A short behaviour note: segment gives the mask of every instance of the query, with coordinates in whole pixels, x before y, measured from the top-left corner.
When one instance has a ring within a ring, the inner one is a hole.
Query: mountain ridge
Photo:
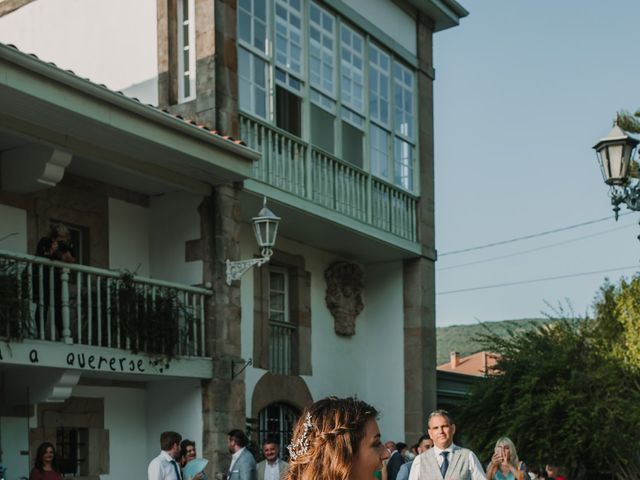
[[[441,365],[450,361],[450,352],[454,351],[459,353],[462,357],[484,350],[486,347],[480,337],[481,335],[494,334],[501,336],[507,336],[510,331],[522,331],[532,330],[541,325],[553,322],[553,319],[547,318],[526,318],[522,319],[515,319],[496,321],[477,322],[477,323],[465,325],[454,325],[436,328],[437,354],[437,365]]]

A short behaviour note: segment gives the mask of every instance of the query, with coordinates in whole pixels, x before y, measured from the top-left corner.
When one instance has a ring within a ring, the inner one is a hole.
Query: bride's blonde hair
[[[302,413],[295,427],[290,450],[291,454],[288,472],[284,480],[349,480],[354,457],[364,436],[365,425],[368,420],[377,418],[378,412],[374,407],[354,398],[327,397],[314,403]]]

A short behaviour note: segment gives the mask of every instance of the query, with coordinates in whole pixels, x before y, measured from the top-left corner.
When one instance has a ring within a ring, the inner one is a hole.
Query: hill
[[[455,351],[464,356],[483,350],[485,347],[482,343],[479,337],[483,334],[490,333],[505,336],[511,330],[517,331],[530,330],[542,324],[553,322],[553,320],[546,318],[534,318],[532,319],[506,320],[491,322],[480,322],[475,324],[465,325],[458,325],[436,328],[437,350],[437,364],[440,365],[449,361],[451,351]]]

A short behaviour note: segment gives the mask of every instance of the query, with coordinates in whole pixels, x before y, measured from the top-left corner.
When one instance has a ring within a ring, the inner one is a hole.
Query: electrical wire
[[[513,243],[519,241],[526,240],[573,229],[612,219],[608,216],[593,220],[592,220],[555,229],[532,234],[501,241],[494,242],[477,246],[451,251],[437,254],[440,257],[464,253],[506,244]],[[631,213],[633,212],[625,212],[619,215],[620,217]]]
[[[549,277],[510,282],[458,289],[439,292],[436,292],[436,295],[445,295],[466,292],[504,287],[528,284],[546,281],[565,279],[604,273],[634,269],[636,270],[640,269],[640,265],[636,264],[636,265],[594,271],[569,274]]]
[[[468,266],[470,266],[490,262],[498,260],[526,254],[575,242],[591,238],[624,229],[636,227],[636,223],[625,225],[616,228],[598,232],[588,235],[573,238],[565,241],[549,244],[535,248],[498,256],[488,258],[471,262],[464,263],[435,269],[439,272]]]

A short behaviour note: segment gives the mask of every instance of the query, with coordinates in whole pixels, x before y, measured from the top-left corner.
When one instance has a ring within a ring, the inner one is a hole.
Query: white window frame
[[[286,268],[274,266],[270,266],[269,271],[270,277],[272,273],[274,273],[283,275],[284,279],[284,291],[276,291],[284,295],[284,309],[282,313],[284,313],[282,322],[291,323],[290,311],[289,304],[290,298],[289,277],[289,273]],[[269,285],[269,297],[268,316],[269,320],[272,320],[271,315],[272,311],[271,298],[271,294],[274,290],[272,287],[270,280]]]
[[[275,8],[274,21],[274,49],[273,56],[275,65],[301,79],[306,78],[305,74],[306,66],[304,60],[304,46],[303,39],[305,10],[304,9],[303,0],[275,0],[274,4]],[[293,25],[289,20],[293,17],[298,19],[299,28]],[[300,11],[296,10],[291,4],[292,1],[297,1],[300,5]],[[278,45],[284,45],[284,52],[278,52]],[[286,15],[286,19],[279,15],[279,10],[284,11]],[[298,56],[292,53],[295,48],[298,52]],[[284,54],[284,59],[279,58],[280,53]]]
[[[339,67],[341,78],[341,99],[342,105],[357,114],[364,116],[365,100],[365,41],[364,36],[359,33],[347,25],[343,23],[340,26],[340,56]],[[354,45],[354,38],[359,40],[362,49],[358,50]],[[360,60],[360,69],[354,64],[354,59]],[[345,32],[348,32],[350,38],[348,42],[345,39]],[[349,62],[345,62],[343,58],[347,54],[349,58]],[[360,95],[355,94],[356,86],[360,91]]]
[[[270,46],[269,12],[269,8],[266,4],[266,0],[245,0],[245,2],[239,0],[237,4],[239,19],[241,14],[248,15],[250,22],[249,40],[248,42],[238,35],[238,42],[251,50],[254,50],[263,55],[268,55]],[[258,40],[257,31],[259,25],[264,29],[265,35],[262,39],[264,42],[264,48],[259,48],[257,38]],[[261,3],[264,7],[265,13],[265,18],[261,18],[255,15],[256,5]],[[243,3],[249,2],[251,9],[250,11],[243,7]],[[240,27],[238,24],[238,28],[240,31]]]
[[[244,47],[238,47],[238,74],[240,101],[239,107],[243,110],[255,116],[267,120],[269,117],[269,80],[268,69],[269,65],[268,61]],[[259,85],[256,81],[256,62],[263,64],[263,73],[265,81],[264,86]],[[242,61],[242,54],[247,54],[249,61],[249,77],[242,75],[240,66]],[[262,106],[264,110],[264,115],[258,111],[258,90],[264,94],[264,103]],[[249,87],[249,92],[242,92],[242,81],[245,81]],[[242,102],[248,102],[244,106]]]
[[[196,55],[195,32],[195,0],[177,0],[177,33],[178,55],[178,98],[180,103],[192,100],[196,97]],[[184,8],[185,2],[187,6],[188,18],[184,19]],[[185,39],[184,29],[185,25],[187,30],[187,38]],[[185,65],[185,56],[187,57],[188,65]]]
[[[244,39],[238,37],[238,48],[260,58],[265,64],[265,87],[258,87],[265,98],[265,105],[259,107],[266,115],[256,113],[255,92],[250,92],[250,100],[242,99],[241,110],[277,126],[276,86],[284,88],[300,96],[302,103],[300,134],[303,140],[311,141],[311,104],[318,106],[334,116],[334,154],[343,159],[343,121],[355,127],[363,133],[363,168],[376,177],[412,193],[417,193],[419,166],[417,162],[418,98],[416,70],[393,52],[318,1],[292,0],[239,0],[238,9],[250,13],[240,5],[254,9],[255,2],[262,1],[266,4],[266,27],[265,52],[255,47],[254,34],[255,19],[252,17],[252,33]],[[381,141],[374,145],[373,130],[386,132],[386,165],[379,165],[384,159],[385,149]],[[385,87],[371,90],[371,77],[385,78]],[[386,115],[377,115],[370,102],[386,105]],[[387,62],[384,67],[369,56],[374,51]],[[289,22],[291,14],[299,18],[300,29]],[[292,45],[301,49],[301,60],[292,54]],[[311,20],[311,11],[320,11],[320,19]],[[311,76],[311,58],[317,71]],[[242,78],[242,86],[246,89],[246,82],[254,80]],[[400,95],[401,104],[396,104],[396,94]],[[331,41],[322,42],[327,35],[331,35]],[[373,159],[374,150],[380,155]]]
[[[369,58],[369,76],[368,80],[369,106],[369,114],[371,121],[388,129],[390,125],[390,120],[392,104],[391,97],[391,56],[375,44],[370,41],[369,46],[370,53]],[[373,116],[371,106],[374,102],[377,106],[377,116]],[[374,90],[372,80],[375,76],[378,82],[378,88]],[[381,106],[386,103],[386,117],[381,114]],[[381,84],[381,79],[386,80],[386,89]],[[386,70],[381,63],[382,58],[386,61]],[[375,59],[371,52],[375,52],[377,59]]]
[[[313,1],[310,5],[309,26],[310,33],[309,38],[309,58],[317,61],[319,66],[318,80],[314,79],[311,73],[311,61],[309,67],[309,81],[310,87],[320,95],[327,97],[333,101],[335,105],[336,97],[336,40],[337,19],[323,8]],[[319,10],[320,20],[319,24],[311,19],[311,10]],[[313,102],[327,110],[327,104],[319,99],[322,97],[316,97],[318,100]],[[320,41],[314,39],[310,32],[315,31],[320,38]],[[330,30],[324,26],[325,22],[330,23]],[[326,75],[328,69],[331,75]],[[330,43],[330,48],[325,44]],[[334,106],[332,111],[335,112],[335,106]]]

